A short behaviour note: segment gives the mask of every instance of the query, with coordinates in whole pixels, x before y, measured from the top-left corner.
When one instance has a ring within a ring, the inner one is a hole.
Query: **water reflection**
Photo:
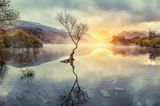
[[[76,78],[72,86],[70,91],[68,91],[70,92],[61,96],[61,106],[80,106],[86,104],[86,102],[87,102],[89,98],[87,92],[82,89],[79,84],[79,80],[78,76],[75,71],[74,60],[72,56],[68,61],[68,59],[60,62],[65,62],[66,64],[67,60],[72,68],[72,71]]]
[[[1,48],[3,52],[1,55],[7,64],[17,67],[23,67],[39,65],[43,63],[44,63],[55,60],[61,57],[67,56],[69,53],[70,55],[69,51],[72,50],[73,46],[71,45],[51,45],[47,44],[42,47],[44,48]],[[92,45],[94,46],[88,45],[80,45],[79,49],[77,51],[76,55],[85,55],[89,54],[96,48],[103,45]]]
[[[1,81],[5,79],[7,74],[7,68],[6,64],[2,65],[0,67],[1,68],[0,71],[0,79]]]
[[[14,48],[16,49],[10,48],[2,48],[1,53],[1,64],[11,64],[16,66],[20,65],[18,66],[23,66],[23,65],[28,63],[34,60],[37,56],[39,52],[40,51],[28,49],[18,49]]]
[[[154,60],[158,59],[159,56],[160,58],[160,49],[158,48],[144,47],[129,47],[125,46],[124,48],[124,46],[120,47],[121,46],[117,47],[114,46],[112,50],[115,55],[118,54],[125,56],[130,56],[134,55],[132,56],[144,55],[148,55],[148,58],[152,60]]]
[[[3,49],[4,54],[3,52],[1,55],[6,64],[12,65],[18,67],[24,67],[28,66],[39,65],[39,64],[47,62],[58,58],[62,56],[64,56],[65,53],[61,54],[63,53],[59,53],[55,51],[53,52],[49,52],[44,50],[44,48],[27,48],[29,49],[24,48],[18,49],[20,48],[2,48],[6,50],[4,51]]]
[[[106,48],[107,49],[98,49],[89,55],[81,56],[76,56],[76,61],[68,61],[68,65],[58,62],[63,59],[61,59],[36,66],[26,67],[22,70],[29,69],[35,70],[35,74],[24,74],[18,71],[19,69],[15,67],[8,65],[8,71],[7,78],[2,82],[4,83],[0,86],[0,104],[2,100],[8,104],[6,106],[56,106],[62,105],[60,103],[64,106],[76,104],[76,105],[82,103],[86,106],[160,106],[159,94],[160,84],[160,77],[159,65],[151,65],[141,64],[149,60],[146,56],[141,56],[141,54],[134,49],[140,49],[142,55],[147,54],[144,48],[138,48],[130,49],[126,52],[124,50],[124,57],[126,54],[127,58],[117,55],[113,55],[111,50]],[[75,72],[76,76],[74,82],[72,78],[73,75],[71,71]],[[28,77],[33,80],[28,83],[32,86],[28,86],[27,81]],[[81,99],[80,95],[85,95],[85,99]],[[62,91],[66,91],[66,88],[70,88],[65,93]],[[136,56],[130,56],[131,53]],[[21,76],[23,80],[19,80]],[[60,97],[61,95],[61,101],[59,101]],[[81,87],[84,86],[85,90]],[[72,70],[69,70],[71,66]],[[106,92],[100,92],[101,90]],[[63,101],[66,101],[63,105]],[[6,95],[4,96],[1,97],[1,95]],[[62,51],[61,49],[58,51]]]
[[[68,94],[63,95],[62,94],[61,99],[62,103],[61,101],[61,106],[80,106],[86,104],[89,98],[87,92],[82,89],[79,84],[79,78],[76,72],[75,73],[75,68],[74,61],[75,61],[74,57],[75,51],[78,47],[78,45],[76,45],[76,46],[72,51],[70,54],[70,57],[69,58],[62,61],[61,62],[65,63],[69,63],[72,68],[72,71],[76,78],[71,89]]]
[[[4,49],[0,49],[0,79],[1,81],[4,80],[7,74],[7,70],[6,59],[7,61],[6,55],[5,57],[6,51]]]

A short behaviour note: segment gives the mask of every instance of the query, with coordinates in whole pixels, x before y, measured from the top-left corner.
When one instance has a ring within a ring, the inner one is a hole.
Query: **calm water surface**
[[[160,68],[158,59],[154,60],[149,58],[150,54],[148,52],[144,53],[138,52],[135,56],[135,54],[131,52],[136,51],[132,49],[123,49],[118,47],[118,49],[109,44],[105,45],[81,45],[77,52],[75,59],[75,70],[79,78],[79,82],[81,87],[87,92],[89,97],[88,102],[83,106],[160,106]],[[29,62],[23,61],[18,63],[11,58],[9,60],[7,64],[7,70],[3,72],[2,77],[0,81],[0,106],[51,106],[60,106],[60,95],[62,95],[70,89],[75,79],[75,77],[69,64],[64,64],[59,61],[67,58],[72,47],[71,45],[45,45],[43,49],[36,53],[36,58],[32,57],[33,60]],[[35,72],[35,77],[29,82],[25,79],[21,79],[22,76],[21,69],[33,69]]]

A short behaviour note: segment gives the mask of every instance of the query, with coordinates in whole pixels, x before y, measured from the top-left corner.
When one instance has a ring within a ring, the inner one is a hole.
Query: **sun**
[[[114,30],[109,31],[105,31],[101,30],[102,31],[97,31],[95,32],[93,31],[89,33],[96,39],[102,42],[102,43],[107,42],[109,42],[112,38],[113,34],[114,36],[115,34]]]

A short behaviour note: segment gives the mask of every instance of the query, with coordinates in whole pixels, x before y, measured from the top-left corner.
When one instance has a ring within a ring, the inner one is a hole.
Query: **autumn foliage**
[[[42,47],[43,45],[43,44],[42,40],[37,37],[28,35],[27,33],[21,30],[16,30],[13,32],[6,33],[6,34],[2,36],[1,34],[0,39],[0,46],[6,48],[11,48],[9,47],[16,48],[35,48]]]
[[[160,34],[153,31],[149,31],[149,33],[145,36],[140,36],[128,39],[124,36],[114,36],[112,37],[112,41],[110,41],[114,44],[125,45],[135,45],[149,47],[159,48],[160,46]]]

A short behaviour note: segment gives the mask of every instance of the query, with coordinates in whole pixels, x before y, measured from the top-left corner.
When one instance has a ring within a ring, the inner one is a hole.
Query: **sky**
[[[160,0],[12,0],[11,7],[20,12],[20,16],[21,20],[31,21],[58,28],[61,28],[57,20],[56,19],[56,14],[59,12],[65,11],[69,12],[75,16],[81,21],[88,24],[89,28],[89,33],[95,37],[100,38],[110,38],[111,36],[116,34],[122,31],[128,31],[132,30],[136,31],[138,30],[142,31],[155,30],[159,31],[160,25],[160,12],[159,14],[160,6]]]

